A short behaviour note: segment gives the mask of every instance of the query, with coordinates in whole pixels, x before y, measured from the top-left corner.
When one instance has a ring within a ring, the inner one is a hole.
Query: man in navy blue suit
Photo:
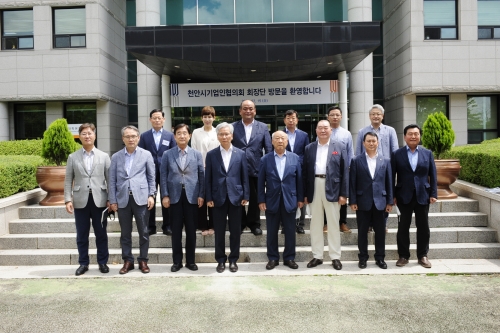
[[[298,112],[294,110],[287,110],[285,113],[284,122],[286,126],[285,131],[288,137],[288,143],[285,149],[298,155],[302,169],[303,165],[303,160],[305,148],[309,143],[309,137],[307,133],[297,128],[298,120]],[[297,222],[296,227],[296,232],[299,234],[304,234],[305,205],[301,209],[301,213],[300,217]]]
[[[374,256],[377,266],[383,269],[387,269],[387,265],[384,260],[385,256],[385,223],[384,212],[389,213],[392,209],[393,202],[392,187],[392,174],[390,160],[378,154],[378,136],[373,132],[368,132],[364,135],[363,142],[365,150],[365,154],[356,156],[352,161],[350,167],[349,180],[350,184],[349,189],[349,200],[351,209],[356,212],[358,231],[359,268],[363,269],[367,267],[368,253],[368,227],[372,225],[375,232],[375,254]]]
[[[395,265],[402,267],[406,265],[410,257],[410,239],[409,230],[412,218],[412,214],[415,213],[415,222],[417,230],[417,253],[418,263],[425,268],[431,268],[431,264],[428,259],[430,232],[428,218],[429,204],[434,204],[437,200],[437,180],[435,164],[432,152],[418,145],[420,141],[421,130],[417,125],[414,124],[404,127],[404,139],[407,145],[393,152],[391,159],[393,178],[393,183],[395,183],[394,198],[394,202],[398,207],[401,213],[400,221],[398,225],[397,240],[399,259]]]
[[[255,120],[256,110],[255,104],[250,100],[246,100],[241,103],[239,112],[243,120],[232,123],[234,130],[232,145],[244,151],[246,156],[248,167],[249,184],[250,194],[249,203],[247,212],[243,211],[241,223],[241,233],[248,226],[254,235],[262,235],[262,231],[260,228],[260,213],[257,198],[257,181],[259,166],[263,155],[272,151],[271,139],[267,125],[259,121]]]
[[[215,258],[218,263],[216,271],[221,274],[225,269],[225,263],[229,259],[229,270],[234,273],[239,269],[236,263],[239,258],[240,252],[241,225],[240,220],[244,206],[248,202],[249,196],[248,171],[247,163],[245,153],[231,144],[234,129],[232,125],[224,122],[216,127],[217,136],[220,146],[208,152],[206,158],[205,179],[206,199],[208,207],[213,207],[213,217],[215,241]],[[230,252],[229,257],[225,254],[225,233],[227,224],[229,224],[230,239]]]
[[[281,220],[285,233],[285,245],[283,255],[284,265],[296,270],[299,266],[294,262],[296,253],[295,218],[297,208],[302,208],[303,204],[303,183],[300,161],[299,157],[294,153],[285,151],[288,143],[287,134],[281,131],[276,131],[272,137],[272,144],[274,148],[274,152],[266,155],[261,159],[261,163],[259,167],[258,182],[258,200],[260,210],[265,211],[267,224],[267,249],[268,263],[265,268],[270,270],[279,265],[278,238],[278,231]]]
[[[172,133],[162,128],[165,120],[164,113],[161,109],[153,109],[150,113],[150,121],[152,125],[152,129],[142,133],[140,137],[139,147],[148,150],[153,157],[156,172],[155,179],[157,189],[160,183],[160,166],[162,157],[164,152],[176,146],[176,142]],[[164,234],[171,236],[172,234],[169,218],[169,209],[162,206],[162,214],[163,220],[162,229]],[[150,211],[148,227],[149,225],[149,235],[156,234],[156,203],[155,207]]]

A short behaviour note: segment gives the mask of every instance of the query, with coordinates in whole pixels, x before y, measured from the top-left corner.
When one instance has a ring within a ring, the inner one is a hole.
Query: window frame
[[[14,115],[14,136],[15,140],[38,139],[43,138],[43,133],[47,127],[46,123],[43,123],[42,129],[39,136],[35,137],[31,136],[26,136],[25,132],[21,137],[19,131],[19,127],[21,122],[25,128],[26,122],[20,119],[20,114],[25,110],[19,110],[22,106],[29,105],[43,105],[45,110],[39,110],[38,112],[42,113],[43,111],[44,115],[43,117],[46,121],[47,110],[46,103],[30,102],[32,103],[14,103],[13,107]]]
[[[499,29],[500,30],[500,25],[480,25],[479,22],[479,9],[478,7],[478,27],[478,40],[485,40],[496,39],[500,39],[500,31],[499,32],[497,37],[495,37],[495,29]],[[480,38],[479,32],[481,29],[485,29],[483,30],[489,29],[491,32],[491,37],[487,38]],[[479,3],[482,1],[478,0],[477,2],[478,6],[479,7]]]
[[[468,102],[470,97],[494,97],[496,98],[497,108],[496,110],[497,114],[497,120],[496,129],[469,129],[468,126],[469,119],[468,108],[467,109],[467,144],[478,144],[483,141],[485,140],[479,141],[481,142],[470,141],[470,133],[482,133],[480,134],[489,133],[496,133],[496,137],[498,138],[500,133],[500,95],[494,94],[468,94],[467,97],[467,104]],[[484,139],[484,134],[483,137]]]
[[[458,9],[458,1],[456,0],[449,0],[455,2],[455,25],[451,26],[436,25],[428,26],[425,25],[425,8],[423,11],[423,15],[424,23],[423,21],[424,29],[424,39],[425,41],[432,40],[459,40]],[[456,33],[456,37],[454,38],[443,38],[441,37],[442,33],[442,29],[448,29],[446,28],[451,29],[449,28],[454,28]],[[436,32],[439,28],[439,38],[428,38],[428,33],[432,32],[432,31]],[[428,0],[426,1],[436,1],[434,0]],[[423,0],[424,3],[426,0]]]
[[[34,32],[33,30],[33,35],[25,35],[9,37],[4,36],[5,26],[4,12],[23,11],[29,11],[33,12],[33,8],[21,8],[19,9],[10,9],[2,10],[0,11],[1,15],[1,20],[0,18],[1,24],[1,50],[3,51],[7,51],[12,50],[10,51],[27,50],[33,50],[34,48]],[[33,46],[28,48],[28,47],[19,48],[19,39],[21,38],[31,38]],[[16,42],[17,48],[13,49],[6,48],[6,38],[11,39],[16,39]],[[34,26],[34,19],[32,19],[32,22]]]
[[[86,32],[82,34],[83,33],[73,34],[56,34],[55,31],[55,14],[56,10],[73,9],[83,9],[85,10],[87,8],[84,6],[77,6],[73,7],[52,7],[52,33],[53,31],[52,38],[53,48],[56,49],[80,48],[87,48]],[[72,37],[84,37],[85,41],[85,45],[81,46],[72,46],[71,43]],[[56,42],[57,38],[61,38],[62,37],[68,37],[69,39],[69,46],[61,47],[56,46]],[[86,21],[87,16],[85,11],[85,19]]]
[[[447,118],[450,119],[450,95],[440,95],[442,94],[435,95],[431,95],[426,94],[422,95],[417,95],[416,97],[415,104],[415,108],[416,124],[421,127],[423,127],[423,125],[427,119],[426,118],[422,124],[418,124],[418,100],[420,98],[442,98],[444,97],[446,101],[446,109],[445,113],[444,113]]]

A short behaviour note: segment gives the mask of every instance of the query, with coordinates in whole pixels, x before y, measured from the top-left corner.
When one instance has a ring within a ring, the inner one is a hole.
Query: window
[[[448,111],[448,96],[417,96],[417,113],[416,117],[417,121],[417,125],[422,128],[425,121],[426,121],[429,114],[437,112],[442,112],[449,118]]]
[[[27,10],[7,10],[2,12],[2,38],[1,47],[3,50],[32,49],[34,48],[33,31],[33,9]]]
[[[472,144],[479,143],[485,140],[493,139],[498,137],[498,109],[497,96],[468,96],[467,109],[468,144]]]
[[[478,0],[478,39],[500,39],[500,1],[494,0]]]
[[[69,48],[86,47],[86,21],[85,8],[56,8],[53,10],[54,38],[54,48]]]
[[[43,138],[43,134],[46,129],[46,104],[15,104],[14,107],[15,135],[15,140]]]
[[[426,40],[447,39],[458,39],[457,28],[457,0],[424,0],[424,34]]]

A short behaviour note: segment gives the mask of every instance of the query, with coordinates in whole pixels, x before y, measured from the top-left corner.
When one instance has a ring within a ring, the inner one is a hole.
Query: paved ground
[[[136,271],[123,276],[117,275],[118,265],[112,266],[110,274],[100,274],[94,266],[83,277],[73,277],[75,267],[62,266],[16,267],[0,267],[0,332],[224,332],[496,332],[500,332],[500,260],[433,260],[433,269],[425,270],[412,263],[403,269],[395,268],[393,262],[388,262],[390,268],[385,271],[373,265],[362,271],[356,268],[354,262],[346,262],[340,274],[327,265],[307,270],[304,263],[299,263],[301,267],[297,272],[281,266],[270,272],[265,271],[262,264],[241,264],[239,273],[215,273],[215,264],[201,264],[199,272],[192,274],[183,269],[178,274],[166,273],[169,265],[151,265],[152,273],[144,275]],[[479,275],[457,274],[459,266],[464,271],[487,272],[493,273]]]

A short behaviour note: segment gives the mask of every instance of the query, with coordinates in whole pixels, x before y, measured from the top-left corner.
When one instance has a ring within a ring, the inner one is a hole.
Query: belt
[[[326,174],[316,174],[315,177],[320,178],[326,178]]]

